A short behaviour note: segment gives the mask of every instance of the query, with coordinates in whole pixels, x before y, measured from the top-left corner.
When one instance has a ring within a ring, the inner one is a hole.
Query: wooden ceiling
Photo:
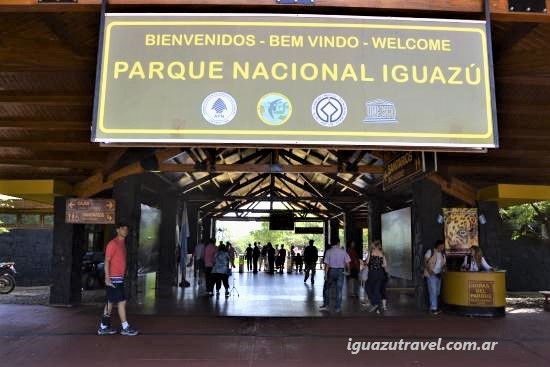
[[[141,148],[101,147],[90,142],[90,138],[99,28],[99,0],[80,0],[79,4],[57,5],[38,5],[36,0],[4,0],[0,6],[0,179],[57,179],[73,184],[77,195],[93,195],[104,189],[109,189],[117,178],[144,171],[142,161],[153,156],[160,163],[163,179],[183,193],[220,191],[242,204],[247,196],[308,197],[312,200],[291,204],[304,210],[314,207],[320,212],[337,208],[323,199],[327,194],[344,197],[365,197],[380,189],[381,168],[392,151],[317,149],[194,148],[188,147],[159,149]],[[492,34],[500,148],[484,154],[439,152],[439,168],[442,176],[450,181],[457,178],[476,189],[498,183],[550,184],[550,16],[546,14],[513,14],[508,12],[505,0],[492,1]],[[335,1],[316,1],[315,7],[276,8],[307,13],[311,11],[337,13],[352,10],[354,14],[372,15],[373,9],[384,7],[388,13],[402,11],[403,1]],[[482,16],[482,0],[454,1],[426,1],[405,2],[410,11],[421,10],[420,16],[441,16],[454,12],[474,18]],[[267,6],[273,12],[273,1],[180,1],[156,1],[156,3],[180,3],[179,12],[189,4],[195,12],[202,5],[219,6],[230,3],[260,12]],[[109,3],[154,3],[154,1],[118,1]],[[231,207],[231,199],[211,207]],[[281,165],[284,172],[274,171],[272,164]]]

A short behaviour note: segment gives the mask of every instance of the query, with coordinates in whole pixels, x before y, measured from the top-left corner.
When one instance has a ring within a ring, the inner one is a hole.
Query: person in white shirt
[[[486,261],[483,255],[481,248],[477,246],[472,246],[470,250],[471,251],[470,255],[464,257],[464,261],[461,268],[462,271],[476,272],[481,271],[492,271],[493,269]]]
[[[435,315],[440,313],[438,306],[438,298],[440,293],[441,283],[441,278],[442,274],[445,270],[446,260],[444,253],[444,241],[438,240],[435,244],[433,249],[427,251],[424,258],[424,275],[427,280],[428,290],[430,302],[430,312]]]

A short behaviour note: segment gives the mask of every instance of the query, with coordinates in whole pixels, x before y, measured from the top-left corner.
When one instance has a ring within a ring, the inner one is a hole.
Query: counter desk
[[[505,315],[506,299],[506,290],[505,271],[496,271],[492,272],[447,272],[443,275],[441,292],[442,296],[442,300],[448,310],[453,311],[459,314],[469,316],[484,316],[493,317]]]

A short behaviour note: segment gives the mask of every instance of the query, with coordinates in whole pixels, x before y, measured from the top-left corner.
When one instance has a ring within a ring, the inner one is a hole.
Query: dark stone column
[[[500,257],[501,255],[499,250],[502,245],[498,235],[502,233],[501,221],[498,204],[497,202],[487,201],[478,202],[478,215],[483,215],[486,221],[485,225],[479,222],[479,244],[489,265],[499,267],[501,262]]]
[[[328,249],[330,245],[334,244],[338,240],[339,240],[343,241],[344,240],[339,238],[339,220],[338,216],[333,218],[329,219],[329,242],[327,246],[324,248]]]
[[[174,284],[174,280],[176,276],[176,260],[175,256],[176,250],[176,229],[177,207],[177,201],[175,195],[164,195],[160,197],[161,217],[161,223],[159,231],[159,239],[160,243],[159,256],[159,273],[157,285],[160,290],[170,289]]]
[[[216,238],[217,234],[217,219],[213,218],[211,218],[211,222],[210,235],[211,238]]]
[[[324,234],[324,245],[323,243],[324,248],[328,248],[330,241],[330,230],[329,221],[325,220],[323,223],[324,231],[323,236]],[[322,244],[316,244],[317,248],[318,247]]]
[[[356,252],[360,258],[362,255],[362,245],[363,247],[362,238],[362,227],[360,221],[355,217],[353,212],[346,211],[345,216],[345,242],[346,240],[345,247],[349,241],[353,241]]]
[[[212,232],[213,234],[212,226],[213,221],[211,215],[206,215],[206,216],[202,218],[202,240],[206,242],[207,241],[213,237]]]
[[[135,301],[137,294],[137,269],[138,257],[139,235],[139,229],[141,213],[140,202],[141,188],[140,177],[137,175],[132,175],[116,181],[113,190],[113,196],[116,201],[116,219],[117,223],[123,222],[129,225],[129,233],[126,239],[127,259],[127,270],[126,287],[129,301]]]
[[[413,183],[413,201],[412,214],[413,236],[413,280],[415,287],[415,293],[417,306],[421,309],[426,309],[426,294],[427,290],[424,285],[423,270],[423,257],[426,250],[433,247],[436,240],[444,238],[442,224],[437,223],[437,215],[441,214],[442,200],[442,192],[440,186],[433,182],[428,180],[423,180]]]
[[[383,208],[383,201],[380,199],[373,199],[369,201],[368,208],[368,239],[370,244],[375,240],[381,240],[381,216]]]
[[[80,303],[81,299],[81,264],[84,251],[83,247],[85,243],[84,238],[84,225],[65,224],[66,197],[56,197],[54,200],[54,220],[53,243],[52,272],[51,270],[52,285],[50,292],[50,303],[55,304],[71,304]]]
[[[189,239],[188,248],[190,253],[194,253],[196,245],[200,242],[199,235],[199,225],[198,220],[199,218],[198,205],[194,203],[188,203],[187,208],[188,212],[189,232]]]

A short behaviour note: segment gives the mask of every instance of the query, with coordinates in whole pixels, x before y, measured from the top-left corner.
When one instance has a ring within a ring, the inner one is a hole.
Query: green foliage
[[[544,201],[542,202],[512,206],[500,210],[501,217],[504,223],[512,232],[512,239],[518,239],[522,237],[526,237],[542,239],[549,239],[550,221],[550,201]]]
[[[0,199],[0,209],[10,208],[14,208],[14,201],[11,199]],[[4,221],[0,220],[0,234],[9,232],[9,229],[5,227],[2,226],[3,222]]]
[[[260,242],[264,245],[270,242],[274,245],[284,244],[287,249],[290,248],[290,245],[294,245],[302,248],[307,245],[310,239],[314,240],[318,248],[322,247],[324,239],[322,234],[296,234],[291,230],[274,230],[276,231],[269,230],[269,226],[268,222],[262,222],[260,229],[252,231],[244,238],[242,242],[245,246],[249,243]],[[313,222],[306,222],[299,225],[302,227],[320,227],[324,224]]]

